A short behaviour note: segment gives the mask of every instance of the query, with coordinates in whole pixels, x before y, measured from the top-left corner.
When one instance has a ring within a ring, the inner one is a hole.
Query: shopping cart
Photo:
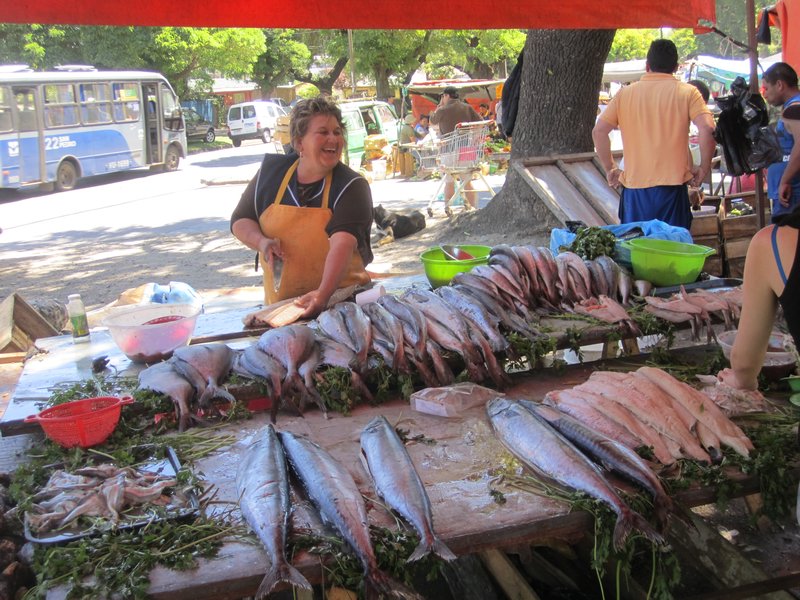
[[[437,162],[439,154],[440,140],[436,139],[432,139],[420,144],[412,144],[400,146],[402,148],[407,148],[414,157],[417,163],[417,177],[423,179],[437,170],[438,166]]]
[[[450,217],[452,213],[451,206],[455,199],[461,197],[465,187],[476,175],[483,182],[490,194],[494,197],[494,192],[482,174],[480,164],[484,158],[485,141],[492,121],[462,122],[456,125],[454,131],[441,137],[439,141],[436,163],[443,176],[440,185],[430,201],[427,210],[429,216],[433,216],[432,206],[445,186],[448,177],[453,177],[455,184],[452,197],[444,198],[445,212]],[[469,202],[464,202],[465,210],[470,208]]]

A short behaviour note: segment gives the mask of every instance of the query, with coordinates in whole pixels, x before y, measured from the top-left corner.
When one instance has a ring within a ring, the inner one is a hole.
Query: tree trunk
[[[518,111],[513,134],[511,159],[593,151],[591,134],[596,118],[603,68],[616,30],[528,30],[525,48]],[[561,225],[543,205],[535,200],[530,187],[513,167],[508,172],[504,186],[486,208],[458,219],[457,227],[484,233],[501,232],[511,224],[514,229],[530,226],[532,238],[549,235],[549,229]]]

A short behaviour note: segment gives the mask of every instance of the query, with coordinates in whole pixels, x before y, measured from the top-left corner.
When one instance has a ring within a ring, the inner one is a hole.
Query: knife
[[[273,285],[274,292],[278,292],[280,287],[282,275],[283,263],[283,259],[273,254],[272,259]]]

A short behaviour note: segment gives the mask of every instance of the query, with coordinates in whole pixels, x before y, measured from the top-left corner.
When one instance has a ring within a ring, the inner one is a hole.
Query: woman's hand
[[[271,238],[264,237],[258,244],[258,251],[264,258],[271,269],[273,265],[273,257],[283,258],[283,252],[281,246],[280,240]]]
[[[717,377],[720,382],[733,388],[743,390],[757,390],[757,381],[748,382],[744,381],[737,375],[735,370],[731,368],[726,368],[718,373]]]
[[[314,318],[326,308],[328,299],[318,290],[313,290],[294,300],[294,304],[305,309],[305,310],[301,317],[308,318]]]

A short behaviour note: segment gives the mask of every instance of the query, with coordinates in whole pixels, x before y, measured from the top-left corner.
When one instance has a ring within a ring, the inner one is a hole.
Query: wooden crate
[[[690,228],[690,232],[693,238],[715,236],[719,236],[719,218],[716,212],[710,211],[704,211],[698,214],[693,214],[693,220]]]
[[[702,245],[707,246],[716,250],[718,256],[721,252],[722,246],[720,238],[716,235],[709,235],[705,236],[693,236],[693,240],[694,244]]]
[[[720,234],[723,240],[748,237],[752,237],[758,230],[758,215],[747,215],[745,216],[739,216],[725,217],[719,220],[720,226]]]
[[[723,276],[724,272],[724,264],[723,257],[719,254],[717,254],[706,258],[703,269],[707,274],[719,277]]]
[[[37,338],[56,336],[60,333],[20,296],[15,293],[4,300],[0,305],[0,354],[26,352]]]

